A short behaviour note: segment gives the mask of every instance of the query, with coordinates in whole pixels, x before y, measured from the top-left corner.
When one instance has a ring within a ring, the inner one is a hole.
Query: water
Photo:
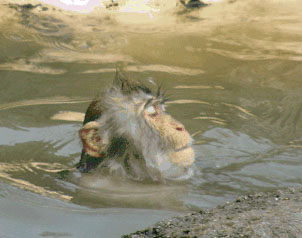
[[[302,183],[302,82],[302,50],[301,46],[302,8],[300,1],[254,0],[226,1],[195,11],[187,11],[180,6],[174,7],[172,0],[163,5],[150,6],[141,13],[136,9],[131,13],[112,8],[96,8],[84,13],[61,10],[55,7],[24,9],[6,4],[18,2],[5,0],[1,5],[0,16],[0,131],[1,237],[15,237],[20,235],[12,227],[18,226],[25,237],[60,236],[82,237],[84,231],[92,237],[98,237],[101,231],[107,237],[114,237],[150,225],[156,221],[176,214],[224,203],[241,194],[297,185]],[[75,172],[65,179],[58,176],[57,171],[71,168],[80,160],[81,144],[77,134],[82,124],[75,120],[54,120],[53,116],[61,111],[84,112],[90,101],[112,82],[116,65],[122,65],[131,77],[138,79],[152,78],[156,83],[161,83],[172,99],[166,110],[184,124],[195,140],[194,148],[196,152],[195,175],[189,182],[178,184],[148,184],[99,178]],[[37,215],[37,217],[27,217],[28,213]],[[55,219],[66,215],[65,220]],[[33,228],[27,233],[28,227]]]

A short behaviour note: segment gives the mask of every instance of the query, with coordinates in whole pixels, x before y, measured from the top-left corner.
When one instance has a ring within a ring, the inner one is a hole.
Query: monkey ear
[[[97,121],[93,121],[87,123],[80,129],[79,134],[83,144],[83,148],[87,154],[93,157],[100,157],[102,154],[101,137],[98,132],[99,132],[99,123],[95,122]]]

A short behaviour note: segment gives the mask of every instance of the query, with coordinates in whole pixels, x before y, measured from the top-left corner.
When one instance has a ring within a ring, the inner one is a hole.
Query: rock
[[[15,9],[16,11],[24,13],[24,12],[28,12],[34,9],[38,9],[43,11],[47,11],[48,9],[48,7],[43,6],[40,4],[32,5],[34,4],[8,4],[9,8]]]
[[[201,8],[209,5],[207,4],[206,4],[203,2],[199,0],[180,0],[180,1],[185,7],[190,8]]]
[[[302,187],[291,188],[265,193],[257,193],[239,197],[232,202],[212,209],[203,210],[189,214],[185,216],[173,218],[167,221],[162,221],[156,224],[152,228],[148,228],[142,231],[138,231],[132,234],[122,236],[122,238],[166,238],[170,237],[176,238],[180,237],[197,238],[204,238],[221,237],[236,238],[240,237],[247,238],[255,238],[268,237],[272,238],[283,237],[302,237]]]

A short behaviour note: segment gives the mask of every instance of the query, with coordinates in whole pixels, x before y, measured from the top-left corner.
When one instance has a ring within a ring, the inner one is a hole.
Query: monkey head
[[[191,146],[192,142],[192,138],[182,124],[166,113],[165,108],[166,99],[159,87],[156,94],[142,84],[135,81],[131,81],[117,73],[113,86],[106,90],[103,95],[98,98],[91,103],[85,115],[84,125],[79,133],[83,144],[83,151],[79,168],[89,169],[89,162],[96,161],[96,167],[105,169],[109,167],[116,167],[116,163],[119,163],[119,167],[124,167],[126,172],[128,170],[135,174],[134,177],[148,173],[153,178],[150,174],[156,171],[161,177],[177,179],[179,177],[192,175],[192,171],[191,166],[194,161],[194,152]]]

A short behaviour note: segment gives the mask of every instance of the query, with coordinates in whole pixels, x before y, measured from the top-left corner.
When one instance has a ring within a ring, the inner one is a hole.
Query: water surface
[[[105,221],[109,228],[106,237],[111,237],[152,224],[155,220],[176,214],[224,203],[241,194],[297,185],[302,183],[302,82],[302,44],[302,3],[295,1],[265,1],[240,0],[217,3],[199,10],[189,11],[180,6],[160,5],[146,13],[122,12],[114,8],[97,8],[89,13],[66,11],[50,6],[27,9],[7,4],[17,1],[5,1],[0,6],[0,175],[2,196],[0,204],[6,217],[10,212],[10,219],[0,224],[2,237],[15,237],[12,227],[17,224],[25,231],[27,225],[33,228],[27,237],[51,236],[58,237],[63,236],[82,237],[75,231],[88,229],[92,237],[96,237],[106,228],[94,228]],[[84,112],[90,101],[110,84],[114,76],[116,65],[122,65],[132,78],[146,80],[151,78],[158,84],[162,83],[171,99],[166,110],[185,125],[195,140],[194,148],[196,152],[195,175],[190,181],[180,184],[148,184],[110,179],[101,179],[74,172],[71,177],[64,179],[57,175],[58,171],[71,168],[80,160],[81,145],[77,131],[82,127],[79,121],[52,120],[53,116],[61,111]],[[25,223],[27,214],[35,210],[45,220],[65,214],[72,224],[78,224],[77,218],[83,222],[76,227],[62,221],[56,221],[50,229],[43,229],[37,219],[29,219],[29,224]],[[52,204],[61,203],[53,209],[46,205],[50,200]],[[118,221],[126,222],[124,227]]]

